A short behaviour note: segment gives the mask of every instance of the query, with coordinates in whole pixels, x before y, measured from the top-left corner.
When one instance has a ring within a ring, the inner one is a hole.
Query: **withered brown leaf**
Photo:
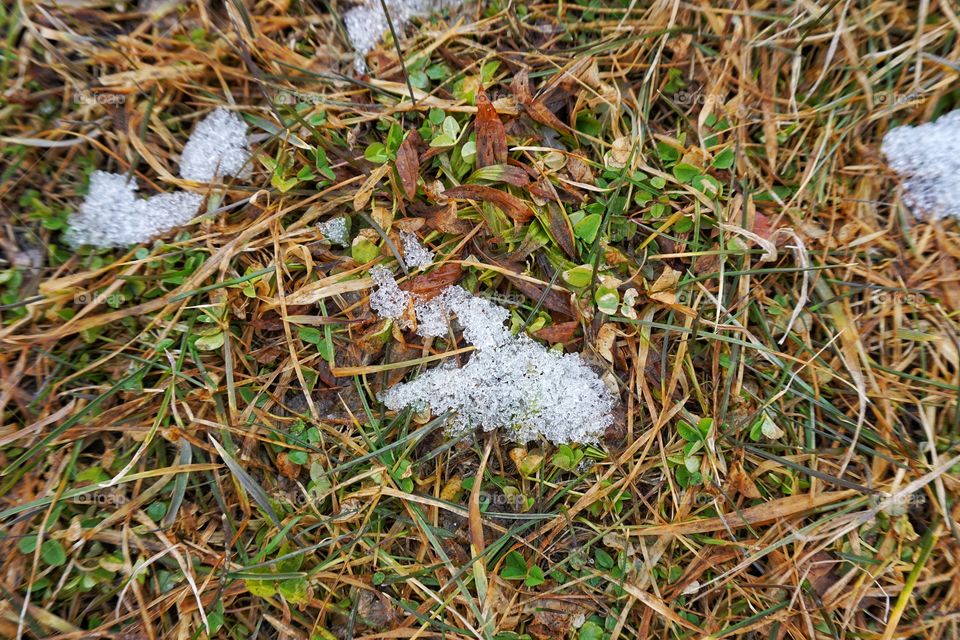
[[[481,167],[498,164],[505,164],[507,160],[507,141],[504,127],[493,105],[482,88],[478,90],[476,99],[477,111],[475,122],[477,167]]]
[[[497,206],[512,219],[517,222],[525,222],[531,219],[534,215],[530,207],[517,197],[505,192],[486,186],[469,184],[451,188],[444,191],[442,195],[452,199],[469,199],[489,202]]]
[[[409,201],[415,197],[420,168],[417,145],[420,140],[420,134],[414,130],[408,134],[397,150],[396,169],[399,176],[404,193]]]

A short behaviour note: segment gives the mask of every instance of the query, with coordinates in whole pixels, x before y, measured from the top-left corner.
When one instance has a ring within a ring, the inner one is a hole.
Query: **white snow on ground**
[[[217,177],[226,175],[244,178],[249,176],[251,169],[249,164],[250,152],[246,135],[246,124],[240,116],[222,108],[217,108],[196,126],[183,150],[180,163],[180,174],[184,179],[207,183]]]
[[[105,248],[122,247],[147,241],[153,237],[190,221],[196,214],[204,199],[202,195],[182,191],[160,194],[145,199],[137,197],[137,181],[120,174],[96,171],[91,176],[88,194],[78,210],[70,218],[66,239],[73,246],[87,244]],[[249,173],[248,162],[250,155],[246,135],[246,125],[240,117],[219,107],[197,125],[184,148],[180,166],[181,177],[203,183],[224,175],[244,175]]]
[[[433,252],[425,248],[419,241],[416,235],[409,232],[403,231],[399,233],[403,246],[403,259],[407,268],[423,270],[432,264],[435,256]]]
[[[452,410],[449,430],[454,436],[478,427],[487,432],[502,427],[509,440],[523,442],[544,438],[554,443],[596,443],[611,423],[616,400],[597,375],[577,354],[563,354],[549,350],[524,335],[514,336],[504,326],[510,312],[489,301],[475,296],[458,286],[450,286],[430,301],[414,301],[420,335],[440,336],[447,333],[450,314],[454,315],[462,328],[465,340],[478,348],[468,363],[460,369],[445,364],[424,373],[413,381],[397,385],[382,394],[381,399],[388,408],[397,411],[409,406],[419,409],[429,407],[434,416]],[[396,303],[388,305],[379,299],[374,309],[383,316],[398,318],[406,309],[410,296],[398,288],[390,271],[381,266],[373,278],[379,289],[370,297],[372,307],[376,296],[381,296]]]
[[[389,25],[380,0],[365,0],[345,13],[343,17],[349,39],[356,53],[355,67],[360,74],[366,70],[365,58],[389,31]],[[415,18],[424,16],[460,4],[463,0],[386,0],[386,5],[395,29],[400,33],[405,25]]]
[[[318,224],[317,229],[329,243],[344,246],[349,245],[349,235],[346,218],[342,217],[335,217]]]
[[[406,325],[402,318],[411,300],[410,294],[400,289],[389,269],[381,265],[371,268],[370,275],[377,287],[376,291],[370,295],[370,306],[381,317],[394,319]]]
[[[901,126],[890,130],[883,139],[881,148],[890,165],[902,178],[903,200],[921,216],[936,219],[947,217],[960,217],[960,110],[955,110],[944,115],[935,121],[916,126]]]

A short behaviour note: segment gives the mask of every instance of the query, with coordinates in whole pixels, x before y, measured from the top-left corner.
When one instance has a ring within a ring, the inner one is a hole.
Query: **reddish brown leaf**
[[[507,160],[507,143],[504,127],[495,109],[482,88],[479,88],[476,99],[477,111],[475,122],[477,167],[481,167],[498,164],[505,164]]]
[[[535,337],[546,341],[551,344],[562,343],[567,343],[573,340],[577,329],[580,326],[578,321],[570,321],[568,322],[558,323],[542,328],[534,333]]]
[[[525,170],[521,167],[510,165],[494,165],[503,172],[494,177],[488,178],[492,181],[497,181],[507,183],[519,187],[524,187],[530,183],[530,178]]]
[[[462,274],[462,270],[459,264],[451,263],[445,263],[428,273],[416,276],[400,285],[401,289],[408,291],[428,300],[439,294],[441,290],[459,281]]]
[[[548,289],[544,298],[544,289],[537,285],[529,282],[525,280],[508,275],[506,276],[512,285],[533,301],[538,301],[543,298],[543,307],[550,310],[555,311],[569,317],[573,317],[573,313],[568,298],[553,289]]]
[[[533,98],[530,90],[529,81],[529,74],[528,69],[522,68],[515,76],[511,84],[511,91],[519,104],[525,105],[532,101]]]
[[[467,234],[473,226],[466,221],[460,220],[457,216],[457,208],[455,202],[451,201],[444,205],[430,208],[421,212],[421,214],[430,228],[444,233],[461,234]]]
[[[547,205],[549,228],[549,233],[570,258],[576,258],[576,244],[571,223],[565,214],[563,208],[553,202],[549,202]]]
[[[401,144],[397,151],[397,157],[395,165],[405,194],[408,200],[413,200],[415,196],[420,166],[416,147],[420,137],[418,132],[412,130]]]
[[[534,216],[533,211],[520,199],[508,193],[486,186],[469,184],[446,189],[442,195],[452,199],[468,199],[489,202],[498,207],[512,219],[517,222],[526,222]]]
[[[526,113],[534,120],[544,125],[559,131],[564,131],[568,129],[566,125],[558,119],[554,113],[542,102],[538,100],[534,100],[524,106]]]

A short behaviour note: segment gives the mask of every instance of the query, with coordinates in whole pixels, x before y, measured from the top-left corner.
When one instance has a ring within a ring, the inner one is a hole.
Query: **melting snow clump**
[[[70,218],[66,239],[73,246],[88,244],[104,248],[125,246],[144,242],[157,235],[188,222],[194,217],[204,198],[201,194],[181,191],[156,195],[146,199],[137,197],[137,183],[125,175],[96,171],[91,176],[88,194],[78,210]],[[197,125],[185,146],[181,159],[180,174],[185,179],[206,182],[223,175],[244,175],[250,153],[247,145],[246,126],[241,118],[219,107]]]
[[[904,201],[921,214],[936,219],[949,216],[960,217],[960,110],[953,110],[935,121],[916,126],[901,126],[890,130],[883,139],[882,150],[891,168],[901,175]]]
[[[391,271],[382,265],[377,265],[371,269],[370,274],[374,282],[377,286],[377,290],[370,295],[370,306],[379,316],[396,320],[404,324],[402,318],[411,300],[410,294],[400,289],[395,280]]]
[[[349,245],[349,234],[345,217],[336,217],[325,221],[317,225],[318,231],[323,235],[326,240],[332,244],[337,244],[343,246]]]
[[[208,182],[219,176],[225,175],[247,177],[251,170],[249,164],[250,152],[246,135],[246,125],[240,116],[222,108],[217,108],[197,125],[183,149],[180,164],[180,174],[184,179],[201,182]]]
[[[355,66],[358,73],[362,73],[366,70],[365,57],[380,41],[389,30],[389,25],[380,0],[365,0],[345,13],[343,17],[348,36],[356,54]],[[406,24],[415,18],[428,15],[449,6],[459,5],[462,0],[386,0],[386,6],[395,29],[400,32]]]
[[[121,247],[142,242],[173,227],[190,222],[203,200],[203,196],[188,192],[176,192],[156,195],[146,199],[136,196],[137,185],[135,181],[123,175],[100,171],[95,171],[91,176],[88,194],[78,211],[71,216],[69,229],[66,235],[67,241],[74,246],[86,244],[102,247]]]
[[[403,245],[403,257],[405,265],[410,269],[417,269],[422,270],[431,265],[434,259],[434,253],[421,245],[416,235],[410,232],[402,231],[400,235]]]
[[[381,399],[389,409],[397,411],[409,406],[421,409],[428,407],[436,415],[452,410],[449,430],[454,436],[478,427],[488,432],[501,427],[512,441],[523,442],[543,437],[554,443],[596,443],[611,422],[616,399],[592,369],[576,354],[564,354],[551,351],[524,335],[514,337],[504,326],[510,312],[489,301],[475,296],[458,286],[451,286],[430,301],[414,301],[419,334],[437,336],[446,334],[450,314],[455,315],[464,332],[464,338],[478,349],[462,369],[445,364],[426,372],[411,382],[400,384],[382,394]],[[379,288],[370,299],[384,291],[387,297],[394,299],[396,284],[389,270],[379,267],[382,271],[373,276]]]

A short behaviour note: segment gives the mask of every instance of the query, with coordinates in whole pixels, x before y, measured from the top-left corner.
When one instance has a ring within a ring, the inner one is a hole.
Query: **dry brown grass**
[[[0,65],[4,221],[0,270],[0,549],[0,637],[201,638],[208,622],[218,637],[757,638],[945,638],[958,636],[958,331],[960,246],[956,221],[924,222],[902,206],[877,146],[894,124],[923,122],[959,106],[960,20],[951,2],[815,2],[545,4],[477,7],[409,29],[402,45],[410,74],[445,65],[413,104],[391,43],[370,55],[371,76],[354,78],[335,3],[156,4],[155,14],[93,1],[19,5],[2,13],[6,47]],[[454,442],[444,438],[439,419],[383,414],[376,392],[442,359],[468,355],[461,342],[428,342],[380,324],[367,307],[369,264],[321,241],[315,223],[343,213],[379,247],[383,263],[394,257],[377,232],[411,224],[446,262],[432,273],[513,302],[517,318],[596,363],[621,389],[622,408],[601,446],[560,451],[542,442],[517,449],[497,433]],[[259,154],[290,165],[277,178],[259,161],[252,180],[213,187],[223,207],[155,243],[120,251],[69,250],[60,234],[93,169],[133,173],[145,190],[198,189],[175,178],[176,157],[196,119],[223,104],[247,116]],[[453,186],[457,153],[420,153],[420,190],[410,202],[392,165],[366,161],[364,150],[388,137],[383,122],[414,130],[437,108],[469,127],[477,110],[454,84],[498,61],[486,87],[505,126],[513,162],[545,177],[540,190],[499,185],[536,208],[554,234],[520,252],[529,224],[497,234],[498,211],[460,200],[455,221],[433,185]],[[640,290],[636,319],[602,314],[557,272],[584,262]],[[562,210],[542,195],[551,190],[601,206],[603,224],[596,242],[565,247]],[[722,196],[682,182],[659,144],[720,181]],[[684,472],[685,423],[713,419],[697,451],[699,485]],[[663,177],[661,216],[633,196]],[[545,579],[510,580],[516,552]],[[556,144],[577,157],[558,168],[542,149]],[[315,148],[325,148],[333,180],[316,170]],[[199,351],[195,338],[221,333],[222,347]],[[289,187],[281,182],[310,166],[316,175]],[[645,174],[603,169],[610,156]],[[731,168],[711,166],[725,148],[735,153]],[[528,70],[532,96],[512,82]]]

